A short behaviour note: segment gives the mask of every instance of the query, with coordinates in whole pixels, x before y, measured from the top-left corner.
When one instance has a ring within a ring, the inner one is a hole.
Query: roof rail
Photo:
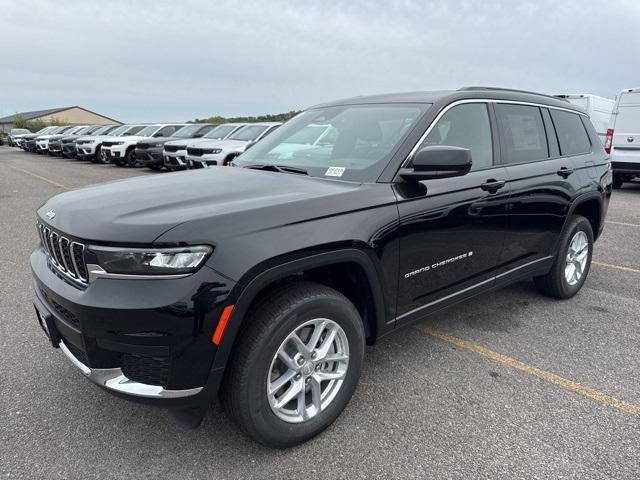
[[[498,91],[518,93],[536,95],[563,101],[568,102],[568,100],[553,95],[549,95],[537,92],[522,90],[507,88],[496,87],[478,86],[467,86],[458,89],[458,91],[470,91],[481,90]]]

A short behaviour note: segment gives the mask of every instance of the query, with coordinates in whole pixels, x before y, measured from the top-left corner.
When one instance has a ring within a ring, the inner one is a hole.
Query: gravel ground
[[[180,478],[312,478],[316,479],[427,478],[598,478],[637,479],[640,475],[640,257],[640,184],[627,185],[613,197],[604,234],[596,246],[593,265],[585,287],[573,300],[560,302],[539,296],[528,281],[434,315],[429,322],[401,331],[367,350],[365,368],[358,390],[342,417],[321,436],[299,447],[284,451],[264,449],[239,433],[215,404],[199,429],[185,430],[171,421],[163,410],[116,399],[86,381],[59,352],[49,347],[34,318],[28,258],[37,241],[33,211],[50,196],[67,189],[151,172],[34,155],[0,146],[0,289],[0,475],[4,478]],[[539,370],[561,376],[563,382],[552,382]]]

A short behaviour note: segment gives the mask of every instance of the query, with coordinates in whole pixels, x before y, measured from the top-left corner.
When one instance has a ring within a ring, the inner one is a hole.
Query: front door
[[[445,112],[430,131],[420,148],[429,145],[446,145],[466,148],[471,151],[473,164],[471,172],[461,177],[423,181],[418,184],[395,183],[400,219],[400,248],[397,315],[398,325],[413,320],[492,286],[503,246],[509,192],[505,168],[497,164],[495,129],[486,103],[474,102],[455,105]]]

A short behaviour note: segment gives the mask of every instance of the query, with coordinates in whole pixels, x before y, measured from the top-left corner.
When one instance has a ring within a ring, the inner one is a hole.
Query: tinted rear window
[[[587,153],[591,151],[591,146],[588,135],[581,120],[580,115],[564,111],[551,109],[550,111],[555,127],[560,147],[561,155],[571,155]]]
[[[547,142],[542,116],[538,107],[506,104],[497,104],[495,109],[502,134],[503,163],[521,163],[541,160],[549,158]]]

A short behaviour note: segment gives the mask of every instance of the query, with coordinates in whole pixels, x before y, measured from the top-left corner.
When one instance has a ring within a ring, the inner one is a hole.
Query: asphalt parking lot
[[[0,146],[0,288],[0,474],[4,478],[332,478],[599,478],[636,479],[640,477],[640,284],[640,184],[628,184],[612,198],[604,234],[597,244],[590,276],[580,294],[568,301],[555,301],[539,296],[529,281],[443,312],[413,328],[405,329],[367,350],[365,369],[358,390],[343,415],[323,435],[297,448],[281,451],[264,448],[241,435],[226,418],[219,405],[213,405],[201,428],[187,431],[173,423],[164,411],[114,398],[86,381],[60,353],[49,347],[34,318],[28,257],[37,242],[34,210],[49,197],[70,188],[132,176],[157,173],[34,155]]]

